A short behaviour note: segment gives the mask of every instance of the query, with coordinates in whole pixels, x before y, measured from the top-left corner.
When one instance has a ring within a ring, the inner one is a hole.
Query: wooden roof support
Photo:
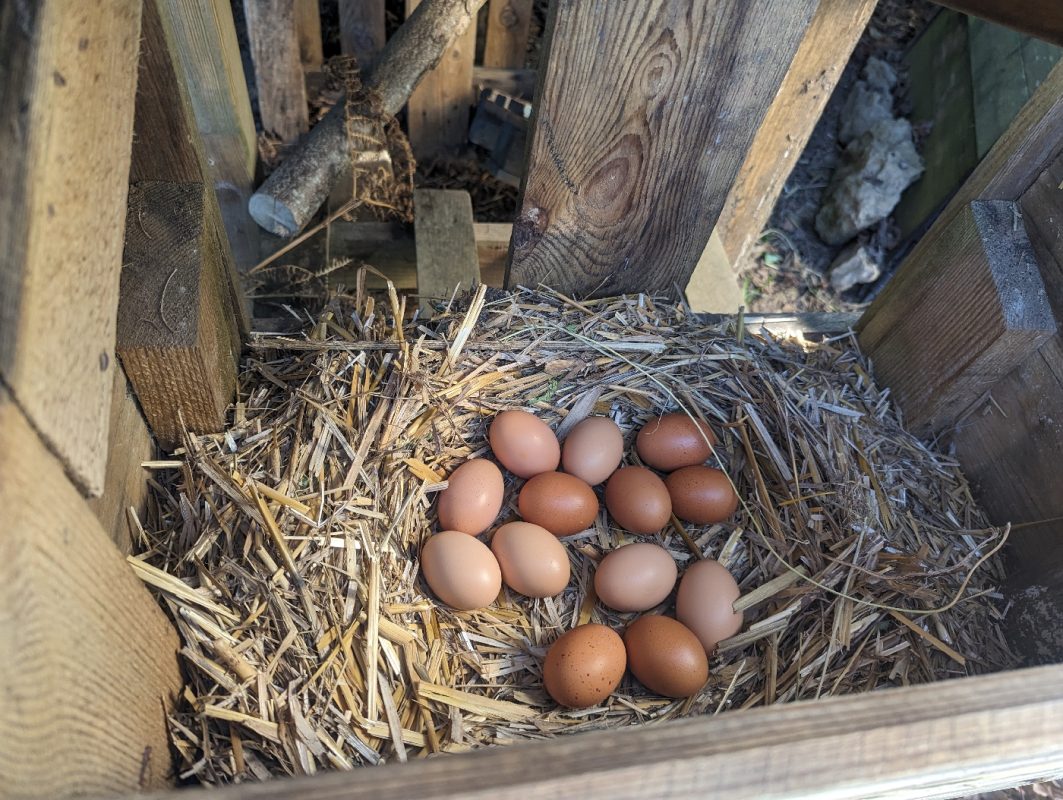
[[[1063,46],[1063,5],[1057,0],[933,0],[940,4],[972,16],[976,16],[1050,42]]]

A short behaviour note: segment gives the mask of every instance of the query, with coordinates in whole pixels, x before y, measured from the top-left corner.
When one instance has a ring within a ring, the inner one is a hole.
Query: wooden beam
[[[319,71],[323,63],[323,47],[319,6],[318,0],[295,0],[295,8],[296,28],[300,59],[304,71]]]
[[[490,0],[488,8],[488,23],[483,61],[484,66],[490,68],[522,68],[525,64],[533,5],[533,0]]]
[[[1063,45],[1063,6],[1056,0],[1025,0],[1018,2],[1011,0],[934,0],[938,3],[969,15],[979,17],[1059,45]]]
[[[59,798],[139,791],[173,785],[166,715],[183,683],[177,660],[178,638],[157,604],[134,575],[73,485],[65,478],[62,464],[42,445],[31,424],[6,391],[0,388],[0,583],[0,742],[0,782],[5,796]]]
[[[252,60],[254,67],[258,103],[263,129],[279,137],[283,143],[292,142],[308,130],[308,109],[304,77],[300,57],[295,8],[296,0],[243,0]]]
[[[513,97],[531,99],[534,92],[537,76],[536,69],[507,69],[476,66],[473,71],[474,96],[478,96],[484,88],[490,88]]]
[[[455,150],[464,145],[467,139],[470,112],[475,100],[472,90],[473,64],[475,54],[476,24],[470,24],[447,49],[434,69],[425,74],[409,98],[407,120],[410,143],[416,158],[427,158]],[[406,0],[407,18],[419,4],[421,0]]]
[[[874,365],[877,378],[890,388],[910,430],[925,434],[941,431],[956,422],[990,387],[1024,361],[1056,332],[1056,323],[1048,303],[1036,259],[1016,204],[1009,201],[975,201],[947,226],[935,226],[911,254],[898,291],[907,302],[881,307],[864,315],[859,326],[859,343]]]
[[[255,800],[283,796],[292,800],[426,798],[437,800],[537,800],[564,797],[610,800],[614,798],[658,798],[665,800],[711,796],[736,800],[846,797],[894,800],[916,797],[933,800],[1004,788],[1063,773],[1063,666],[1051,666],[904,688],[891,688],[859,695],[733,711],[663,724],[566,736],[358,772],[358,780],[339,772],[278,783],[247,783],[227,789],[229,800]],[[165,798],[180,800],[178,791]]]
[[[507,284],[546,285],[581,296],[637,291],[677,293],[683,290],[704,248],[753,137],[784,76],[816,6],[815,0],[655,0],[637,5],[553,3],[549,17],[531,145]]]
[[[374,64],[377,56],[384,47],[386,40],[386,29],[385,4],[384,0],[338,0],[339,10],[341,49],[344,54],[354,56],[363,72],[368,72]]]
[[[417,289],[422,309],[429,310],[431,300],[445,299],[451,296],[458,285],[467,291],[480,282],[480,272],[473,223],[471,199],[467,191],[415,189],[414,194],[417,265]]]
[[[731,314],[737,313],[740,307],[745,306],[745,297],[719,235],[719,225],[713,233],[694,270],[686,287],[685,296],[692,310],[696,312],[726,313]]]
[[[115,324],[133,120],[137,54],[141,16],[139,0],[88,0],[73,10],[68,3],[52,0],[32,3],[5,3],[0,8],[0,120],[0,221],[0,378],[80,488],[93,496],[103,490],[114,365]]]

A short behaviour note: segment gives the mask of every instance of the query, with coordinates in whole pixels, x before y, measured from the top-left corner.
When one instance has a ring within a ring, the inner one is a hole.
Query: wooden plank
[[[222,285],[221,246],[209,203],[212,193],[201,184],[145,181],[131,187],[118,328],[118,351],[149,423],[161,445],[168,448],[179,444],[183,426],[197,433],[220,431],[224,426],[226,409],[235,389],[240,340],[233,308]]]
[[[488,8],[488,23],[483,61],[484,67],[495,68],[521,68],[525,65],[530,25],[533,8],[533,0],[490,0]]]
[[[789,175],[805,147],[876,5],[878,0],[821,0],[779,89],[761,124],[728,196],[716,228],[724,250],[732,265],[740,261],[760,236]]]
[[[1018,3],[1013,0],[935,0],[938,4],[947,6],[963,13],[982,18],[1056,44],[1063,45],[1063,5],[1056,0],[1024,0]]]
[[[97,495],[103,489],[114,364],[115,321],[133,123],[137,49],[141,17],[139,0],[87,0],[75,9],[57,0],[32,3],[6,3],[0,6],[0,95],[0,203],[0,376],[32,423],[84,492]]]
[[[0,582],[0,685],[3,695],[0,710],[0,782],[5,797],[63,797],[106,794],[165,787],[173,781],[165,716],[182,684],[177,658],[177,635],[154,600],[138,581],[73,485],[64,476],[63,465],[42,446],[30,422],[0,387]]]
[[[947,227],[935,226],[910,255],[900,289],[907,301],[866,313],[859,324],[859,344],[872,361],[877,377],[891,390],[910,430],[926,434],[943,430],[955,422],[986,390],[1024,361],[1057,331],[1035,256],[1016,204],[1009,201],[976,201]]]
[[[473,72],[474,96],[478,96],[481,91],[486,88],[495,90],[511,96],[530,100],[534,92],[537,76],[536,69],[506,69],[481,66],[475,66]]]
[[[1063,773],[1063,666],[1048,666],[1014,672],[952,680],[931,685],[887,689],[860,695],[786,704],[627,729],[602,731],[413,762],[402,766],[360,770],[355,782],[349,773],[333,773],[279,783],[247,783],[227,789],[230,800],[254,800],[282,795],[293,800],[319,800],[339,796],[354,798],[432,798],[436,800],[536,800],[574,796],[590,800],[725,797],[731,800],[820,798],[943,799],[1006,787]]]
[[[258,104],[263,128],[278,137],[284,143],[292,142],[308,130],[308,111],[305,84],[300,58],[295,11],[295,0],[243,0],[251,55],[254,66]]]
[[[318,0],[295,0],[296,31],[299,49],[300,61],[305,71],[319,71],[324,63],[320,13]]]
[[[384,0],[338,0],[340,28],[341,49],[344,54],[354,56],[363,72],[371,69],[379,52],[383,49],[386,41],[386,29],[385,4]]]
[[[710,237],[709,242],[702,254],[686,287],[685,294],[688,303],[693,311],[732,314],[738,312],[739,308],[745,305],[744,293],[739,286],[738,280],[720,237],[720,229],[719,224]]]
[[[475,102],[472,87],[476,32],[476,25],[471,23],[446,51],[437,66],[423,77],[409,99],[407,120],[410,143],[416,158],[427,158],[455,150],[466,142],[470,111]],[[406,0],[406,13],[408,17],[421,0]]]
[[[634,291],[677,293],[685,287],[713,229],[739,167],[795,53],[817,2],[774,0],[657,0],[638,4],[556,3],[551,8],[520,213],[516,224],[507,285],[547,285],[579,296]]]
[[[479,282],[480,272],[473,223],[471,199],[466,191],[414,189],[415,235],[417,250],[417,289],[422,309],[429,310],[430,301],[449,298],[459,285],[467,291]]]

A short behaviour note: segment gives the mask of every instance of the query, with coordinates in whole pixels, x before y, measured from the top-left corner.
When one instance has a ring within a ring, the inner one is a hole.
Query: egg
[[[671,500],[664,482],[652,471],[643,467],[630,466],[619,469],[609,478],[605,491],[605,504],[614,521],[623,528],[634,533],[647,534],[658,532],[668,522],[671,512]]]
[[[426,582],[436,596],[446,604],[456,609],[468,611],[487,607],[495,600],[501,590],[501,573],[499,565],[491,550],[480,540],[463,532],[447,530],[430,537],[421,551],[421,569]]]
[[[565,548],[557,538],[543,527],[527,522],[511,522],[498,528],[491,539],[491,549],[501,569],[502,581],[512,590],[527,597],[539,598],[555,596],[566,588],[570,575],[570,564]]]
[[[650,543],[633,543],[621,547],[608,553],[599,564],[594,579],[595,592],[602,603],[615,610],[623,612],[645,611],[664,601],[674,588],[678,573],[676,563],[668,551],[658,545]]]
[[[709,669],[707,654],[697,636],[681,623],[672,618],[658,615],[645,615],[635,620],[627,629],[623,638],[626,648],[628,665],[634,677],[652,692],[669,698],[685,698],[696,694],[708,681]]]
[[[604,482],[618,467],[623,456],[624,443],[622,434],[618,426],[609,417],[587,417],[575,426],[566,438],[562,450],[562,467],[566,472],[576,476],[591,486]]]
[[[439,494],[437,510],[440,528],[447,530],[457,530],[473,536],[483,532],[493,523],[501,508],[504,490],[502,473],[495,464],[485,459],[471,459],[460,466],[450,475],[448,488]]]
[[[743,623],[743,613],[734,611],[733,604],[741,594],[734,578],[726,568],[715,560],[705,559],[696,562],[689,566],[681,579],[676,599],[676,617],[696,635],[707,653],[711,653],[719,642],[738,633]]]
[[[499,413],[494,419],[489,430],[489,441],[494,454],[506,469],[521,478],[529,478],[540,473],[556,470],[560,462],[560,446],[554,432],[539,418],[525,411],[511,410]]]
[[[641,460],[646,464],[657,469],[668,472],[687,466],[701,464],[709,458],[716,441],[714,434],[707,425],[680,412],[675,412],[656,417],[645,424],[636,437],[636,449]]]
[[[521,517],[526,521],[544,527],[556,536],[566,536],[582,531],[592,525],[599,509],[598,499],[591,488],[577,477],[559,472],[546,472],[535,476],[528,480],[518,495],[518,507]]]
[[[666,477],[665,483],[671,499],[673,513],[680,519],[697,524],[711,524],[724,521],[734,514],[738,506],[738,498],[730,481],[724,472],[711,467],[697,465],[680,468]]]
[[[570,708],[585,708],[597,705],[607,698],[619,684],[626,668],[626,652],[623,639],[611,628],[598,624],[586,624],[568,631],[555,641],[548,651],[543,667],[543,677],[546,690],[555,701]]]

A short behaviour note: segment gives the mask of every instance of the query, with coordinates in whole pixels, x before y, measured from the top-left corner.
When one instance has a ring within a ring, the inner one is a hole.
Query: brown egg
[[[626,652],[622,638],[610,628],[597,624],[586,624],[570,630],[557,639],[548,651],[543,667],[544,686],[551,697],[561,705],[573,708],[585,708],[597,705],[607,698],[620,683],[626,667]]]
[[[598,499],[591,488],[577,477],[559,472],[545,472],[530,478],[520,492],[518,498],[518,507],[520,514],[525,521],[544,527],[556,536],[567,536],[584,530],[592,525],[599,509]]]
[[[453,608],[466,611],[487,607],[495,600],[501,589],[501,572],[497,561],[489,548],[479,540],[460,531],[442,531],[428,539],[421,553],[421,569],[427,584],[440,600]]]
[[[657,469],[669,472],[685,466],[701,464],[709,458],[717,440],[710,428],[699,420],[693,420],[684,413],[674,412],[649,420],[639,432],[636,438],[636,448],[640,458],[646,464]]]
[[[555,536],[541,526],[526,522],[513,522],[501,526],[494,534],[491,543],[491,550],[499,563],[503,582],[513,590],[528,597],[539,598],[555,596],[566,588],[570,575],[570,565],[565,548]]]
[[[743,613],[734,611],[733,604],[741,594],[736,581],[726,568],[715,560],[704,559],[690,565],[681,579],[676,599],[676,618],[697,635],[707,653],[711,654],[718,643],[738,633],[743,623]]]
[[[633,675],[649,690],[664,697],[679,698],[690,697],[698,692],[708,680],[709,669],[707,655],[696,635],[681,623],[669,617],[654,615],[645,615],[635,620],[628,628],[623,637],[627,652],[628,664]]]
[[[666,477],[665,484],[671,498],[673,513],[682,520],[697,524],[711,524],[724,521],[734,514],[738,506],[738,498],[726,474],[719,470],[711,467],[697,465],[680,468]]]
[[[623,528],[634,533],[647,534],[658,532],[668,522],[671,511],[671,501],[665,484],[654,472],[642,467],[630,466],[619,469],[610,477],[605,490],[605,501],[607,509],[615,522]]]
[[[618,426],[608,417],[589,417],[576,425],[565,440],[562,452],[562,467],[566,472],[578,477],[589,485],[593,486],[603,482],[617,469],[623,456],[623,436]]]
[[[542,420],[530,413],[518,410],[500,412],[494,419],[489,429],[489,441],[494,454],[506,469],[520,477],[529,478],[540,473],[556,470],[560,462],[560,446],[554,433]]]
[[[665,600],[675,585],[678,573],[676,563],[667,550],[653,543],[633,543],[621,547],[608,553],[598,566],[594,579],[595,591],[600,601],[607,606],[621,612],[644,611],[654,607]]]
[[[494,521],[500,510],[503,497],[503,475],[495,464],[485,459],[472,459],[459,466],[450,476],[448,488],[440,493],[437,508],[440,528],[444,530],[456,530],[474,536],[486,530]]]

